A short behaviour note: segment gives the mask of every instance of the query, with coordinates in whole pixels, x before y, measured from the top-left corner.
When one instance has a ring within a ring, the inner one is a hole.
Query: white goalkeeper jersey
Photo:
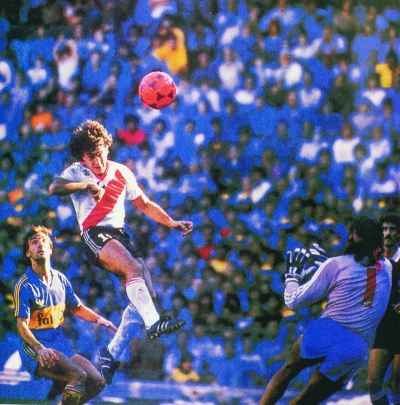
[[[309,281],[302,285],[295,282],[288,282],[284,292],[285,304],[292,310],[306,307],[313,303],[325,298],[327,302],[321,317],[334,320],[349,330],[362,336],[369,342],[373,337],[377,326],[386,309],[390,295],[392,266],[389,260],[383,259],[373,267],[367,268],[356,262],[353,255],[342,255],[329,259],[323,263]]]
[[[105,192],[101,200],[96,202],[88,191],[79,191],[70,195],[73,203],[80,228],[82,232],[91,227],[96,226],[106,226],[114,228],[123,228],[125,217],[125,200],[131,201],[139,197],[143,192],[138,185],[134,174],[125,166],[116,162],[108,161],[108,169],[104,175],[100,177],[96,175],[85,166],[83,162],[75,162],[63,171],[60,177],[66,180],[77,182],[92,180],[94,182],[100,181],[104,184]]]

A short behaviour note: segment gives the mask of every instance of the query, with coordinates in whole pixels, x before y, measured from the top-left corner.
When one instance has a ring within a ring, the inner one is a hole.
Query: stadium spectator
[[[193,369],[192,365],[193,361],[193,357],[188,353],[182,355],[178,367],[173,370],[171,375],[169,376],[169,380],[182,383],[189,382],[200,382],[201,378],[199,374]]]
[[[382,126],[374,126],[372,129],[371,138],[366,143],[368,160],[370,161],[370,168],[372,168],[377,162],[382,161],[391,156],[393,147],[392,142],[390,137],[384,135]]]
[[[343,127],[342,132],[342,137],[334,142],[332,146],[333,156],[334,161],[336,164],[351,163],[355,163],[355,155],[354,150],[355,146],[361,142],[360,137],[356,135],[353,127],[350,123],[346,122]]]
[[[260,31],[265,35],[260,44],[261,51],[267,52],[266,59],[266,63],[274,62],[278,61],[279,56],[282,45],[285,37],[282,31],[282,27],[279,19],[274,18],[270,21],[265,30],[260,27]]]
[[[244,65],[234,50],[231,46],[227,46],[222,49],[222,62],[218,66],[218,77],[221,90],[223,90],[227,96],[232,96],[235,90],[239,88],[242,83],[242,74],[244,69]]]
[[[372,24],[364,24],[361,30],[354,38],[351,45],[351,51],[356,63],[357,63],[361,66],[365,64],[371,56],[372,51],[378,52],[380,48],[381,42],[380,36],[376,32],[375,26]]]
[[[110,73],[111,67],[109,61],[105,57],[102,52],[101,48],[95,47],[91,49],[90,55],[88,59],[84,64],[82,71],[82,85],[87,94],[92,95],[99,94],[105,84]]]
[[[392,48],[387,54],[384,63],[378,63],[376,66],[376,71],[379,76],[380,82],[380,87],[387,89],[393,87],[393,79],[395,74],[399,72],[399,58]]]
[[[348,117],[350,113],[354,112],[354,90],[351,85],[345,73],[341,73],[336,76],[330,89],[326,99],[330,104],[332,108],[332,112],[339,114],[344,117]]]
[[[366,100],[361,100],[358,106],[357,110],[349,114],[348,119],[349,122],[353,127],[356,136],[365,139],[368,135],[374,125],[378,124],[378,115],[373,111],[371,111],[370,103]]]
[[[253,105],[249,107],[248,119],[249,125],[251,129],[253,134],[257,136],[261,136],[261,139],[267,139],[271,137],[274,132],[277,123],[278,117],[278,110],[271,105],[269,100],[265,96],[263,91],[259,91],[256,95],[255,100]]]
[[[52,73],[50,67],[45,63],[43,54],[38,54],[35,61],[29,67],[26,72],[26,75],[29,81],[31,86],[35,93],[45,84],[51,79]]]
[[[71,39],[65,39],[64,34],[60,34],[57,38],[57,41],[53,48],[53,55],[54,61],[56,65],[57,71],[57,82],[60,87],[61,91],[68,92],[72,87],[72,79],[80,73],[80,63],[79,56],[77,50],[77,46],[75,41]]]
[[[146,135],[144,131],[139,126],[139,118],[133,114],[129,114],[124,117],[125,128],[121,129],[117,132],[117,139],[124,144],[131,146],[134,145],[139,145],[146,140]]]
[[[277,19],[279,21],[282,28],[282,32],[284,37],[289,37],[292,31],[296,24],[300,23],[302,17],[302,13],[300,9],[290,6],[286,0],[278,0],[275,7],[273,8],[267,13],[261,17],[259,27],[261,31],[266,31],[270,23],[273,19]]]
[[[342,9],[333,16],[333,26],[339,35],[343,35],[346,39],[348,44],[350,45],[359,30],[360,26],[359,22],[357,18],[352,9],[352,0],[345,0],[342,4]]]
[[[197,62],[194,67],[193,65],[192,76],[191,78],[193,83],[200,87],[201,83],[201,79],[208,78],[210,81],[210,86],[213,87],[217,86],[218,80],[216,61],[211,57],[212,49],[200,49],[197,54]]]
[[[193,27],[187,34],[187,40],[188,50],[192,56],[192,60],[194,60],[193,56],[197,54],[198,55],[202,52],[212,51],[216,44],[216,38],[215,34],[207,21],[203,19],[201,15],[196,15],[194,18],[192,23]]]
[[[398,186],[395,182],[393,178],[388,175],[388,162],[384,160],[376,163],[372,169],[370,177],[366,185],[366,196],[372,200],[381,201],[388,196],[395,196],[398,192]]]
[[[348,41],[344,36],[339,34],[332,25],[327,24],[323,28],[323,34],[322,41],[320,45],[319,52],[325,55],[336,55],[348,52],[347,51]]]
[[[366,87],[361,89],[356,93],[355,98],[355,102],[357,106],[362,102],[368,102],[372,111],[382,111],[383,107],[383,102],[388,91],[380,86],[379,78],[376,73],[370,75],[366,80]]]
[[[377,56],[377,60],[379,63],[383,63],[386,61],[386,57],[389,51],[392,50],[396,53],[400,60],[400,39],[398,35],[398,27],[394,24],[390,24],[388,30],[387,36],[382,35],[383,39]]]
[[[305,31],[310,42],[312,42],[317,39],[322,38],[323,32],[322,26],[321,22],[324,20],[323,13],[321,13],[321,9],[317,10],[317,5],[315,0],[307,0],[304,4],[304,11],[305,11],[302,22],[302,25]]]
[[[157,32],[161,39],[161,42],[160,46],[156,47],[153,52],[155,57],[160,60],[166,62],[169,70],[172,75],[179,75],[187,73],[189,68],[187,48],[186,47],[186,40],[184,31],[175,24],[174,24],[172,16],[166,14],[161,20],[159,28]]]
[[[240,355],[235,348],[234,342],[226,341],[223,346],[224,356],[220,358],[216,358],[210,365],[210,372],[215,375],[217,384],[225,387],[236,388],[240,387],[243,379],[243,369]]]

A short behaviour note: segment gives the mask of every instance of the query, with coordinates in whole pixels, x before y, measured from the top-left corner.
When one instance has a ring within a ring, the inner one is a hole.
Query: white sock
[[[122,316],[121,322],[116,333],[108,346],[109,351],[115,360],[120,360],[122,354],[133,338],[138,336],[143,321],[138,312],[130,303],[125,309]]]
[[[126,290],[128,298],[137,310],[141,316],[144,322],[147,329],[156,323],[160,318],[143,278],[139,277],[128,280],[126,286]]]

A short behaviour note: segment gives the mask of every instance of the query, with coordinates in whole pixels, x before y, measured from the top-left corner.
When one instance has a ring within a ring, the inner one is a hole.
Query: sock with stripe
[[[80,400],[79,405],[82,405],[86,403],[91,399],[86,392],[86,390],[82,395]]]
[[[137,311],[131,303],[125,309],[122,316],[121,322],[116,333],[111,341],[108,346],[109,351],[115,360],[120,360],[122,354],[131,341],[137,334],[141,327],[143,321]]]
[[[144,279],[140,277],[129,279],[126,285],[126,289],[127,295],[130,301],[134,306],[137,310],[141,316],[144,322],[147,329],[156,323],[160,318],[146,285]]]
[[[393,405],[400,405],[400,393],[392,396],[392,401]]]
[[[389,405],[388,397],[387,396],[385,391],[383,387],[379,392],[375,393],[374,394],[370,393],[370,398],[373,405]]]
[[[82,402],[81,401],[84,391],[84,387],[72,384],[67,384],[64,389],[64,390],[62,394],[62,405],[78,405]]]

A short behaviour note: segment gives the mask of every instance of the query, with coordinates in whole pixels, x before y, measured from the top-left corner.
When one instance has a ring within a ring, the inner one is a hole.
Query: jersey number
[[[109,239],[113,239],[111,238],[113,237],[108,234],[100,233],[99,232],[98,237],[101,238],[103,243],[107,241]]]
[[[362,302],[362,306],[370,308],[371,307],[372,307],[373,302],[376,291],[376,271],[378,271],[374,268],[367,268],[367,278],[366,289],[364,295],[363,301]]]

